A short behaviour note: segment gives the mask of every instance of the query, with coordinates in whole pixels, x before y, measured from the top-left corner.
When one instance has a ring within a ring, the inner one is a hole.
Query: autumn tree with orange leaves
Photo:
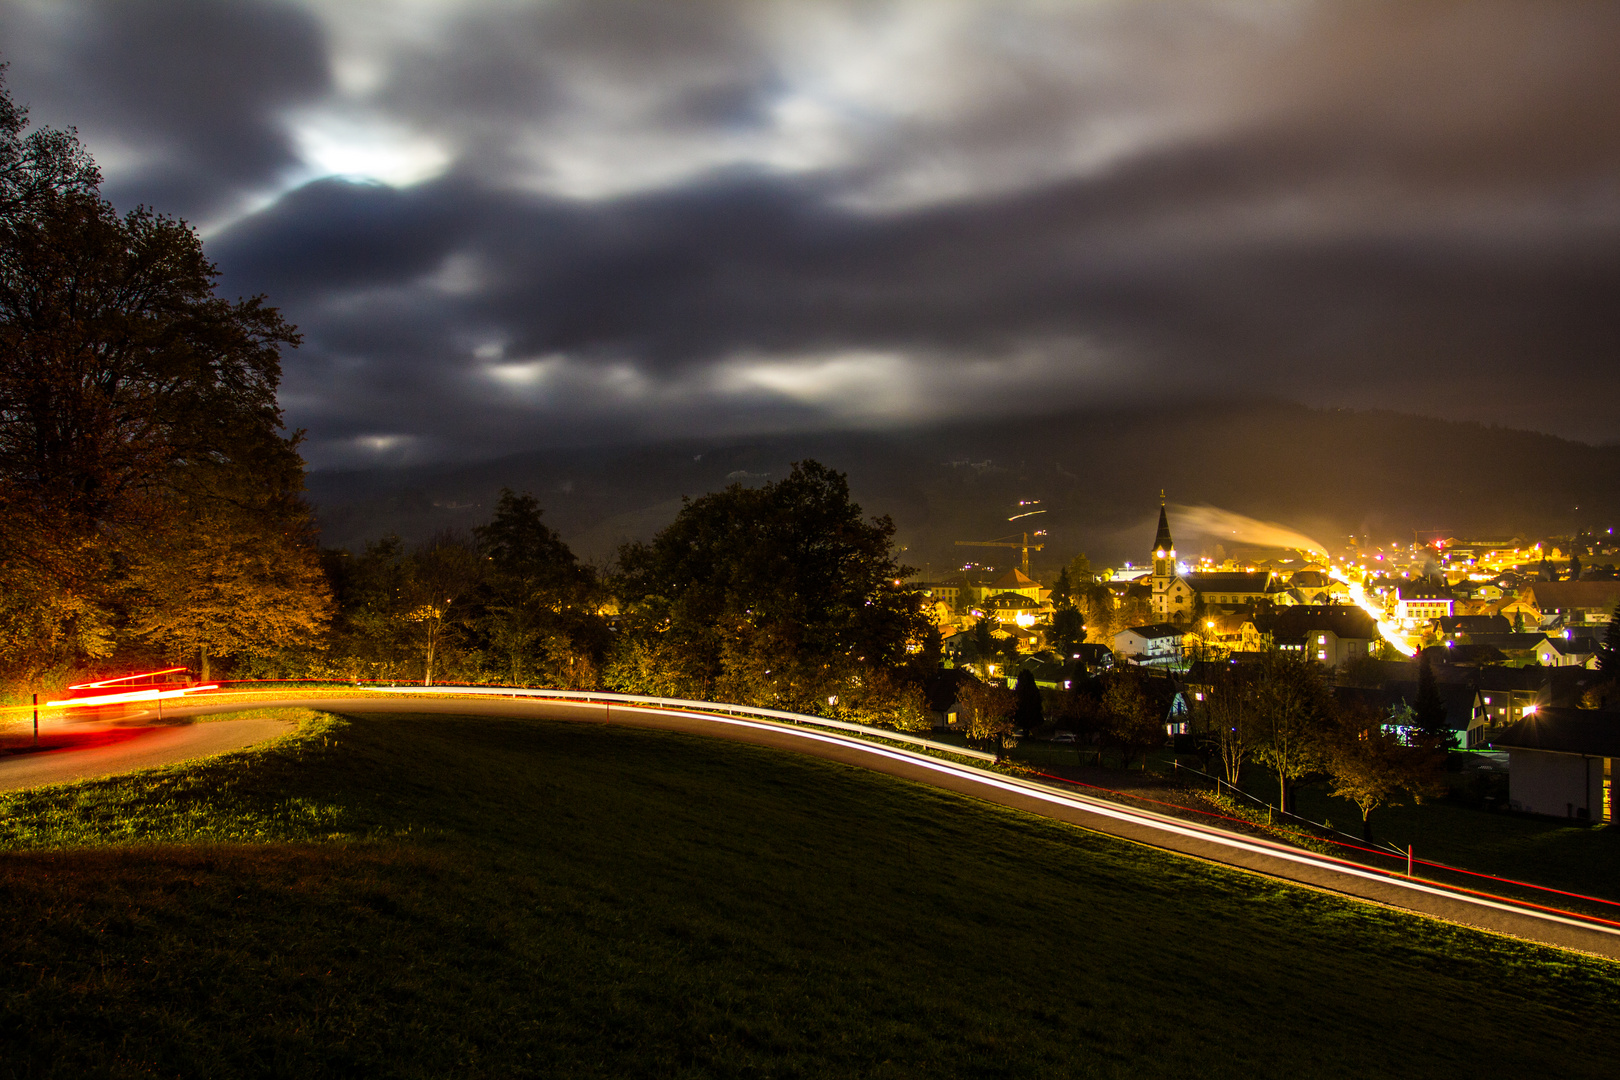
[[[330,604],[315,552],[296,435],[285,434],[276,401],[281,349],[298,344],[297,332],[260,298],[228,301],[215,295],[216,271],[189,225],[142,208],[120,216],[98,193],[100,174],[70,131],[28,130],[27,117],[0,85],[0,504],[0,573],[8,584],[0,601],[0,677],[14,684],[37,681],[123,651],[208,664],[208,656],[268,650],[315,638],[328,621]]]

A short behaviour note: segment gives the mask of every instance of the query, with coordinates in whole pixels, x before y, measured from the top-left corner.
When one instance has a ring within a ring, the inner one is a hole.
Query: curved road
[[[379,691],[374,694],[325,698],[311,694],[255,700],[252,708],[297,707],[343,714],[410,713],[556,719],[616,724],[702,735],[803,753],[904,778],[1168,851],[1480,929],[1620,960],[1620,927],[1503,900],[1472,896],[1437,884],[1387,875],[1302,849],[1026,781],[998,773],[826,731],[763,720],[665,708],[513,697],[431,697]],[[192,698],[193,704],[164,710],[173,717],[239,710],[243,703],[207,703]],[[236,721],[177,729],[197,732],[255,723],[284,725],[283,721]],[[8,783],[0,762],[0,787],[23,786]]]
[[[41,748],[17,752],[24,744],[13,734],[11,751],[0,758],[0,792],[95,778],[166,765],[234,750],[290,732],[297,726],[291,721],[263,718],[221,721],[201,724],[159,724],[138,726],[123,724],[65,724],[56,720],[41,723]]]

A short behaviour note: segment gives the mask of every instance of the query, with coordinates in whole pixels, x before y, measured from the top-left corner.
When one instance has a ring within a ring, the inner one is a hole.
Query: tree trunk
[[[206,646],[203,645],[199,647],[199,681],[205,683],[210,681],[211,673],[211,666]]]
[[[1370,825],[1370,809],[1363,809],[1363,840],[1371,845],[1373,839],[1371,834]]]
[[[429,633],[423,686],[428,688],[433,685],[432,681],[435,649],[436,643],[436,635],[431,629]]]

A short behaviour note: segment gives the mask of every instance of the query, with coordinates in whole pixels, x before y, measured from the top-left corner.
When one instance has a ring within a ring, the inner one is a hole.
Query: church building
[[[1280,590],[1279,580],[1269,571],[1245,572],[1217,572],[1194,575],[1181,574],[1161,492],[1161,506],[1157,533],[1152,550],[1152,572],[1148,579],[1151,589],[1151,604],[1154,618],[1161,622],[1185,624],[1192,619],[1195,602],[1201,598],[1211,613],[1226,612],[1251,606],[1258,600],[1272,600]]]
[[[1194,588],[1179,571],[1174,543],[1170,531],[1162,493],[1157,535],[1154,542],[1152,560],[1152,573],[1150,577],[1152,611],[1155,619],[1162,623],[1185,623],[1190,617],[1194,599]]]

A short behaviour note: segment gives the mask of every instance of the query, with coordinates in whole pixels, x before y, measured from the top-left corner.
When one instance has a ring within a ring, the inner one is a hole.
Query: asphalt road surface
[[[239,749],[295,730],[293,722],[277,719],[245,719],[198,723],[171,723],[143,725],[97,723],[80,725],[49,720],[41,725],[41,748],[25,750],[22,738],[13,734],[6,753],[0,757],[0,791],[13,790],[76,781],[162,766]]]
[[[1298,848],[1105,801],[1074,792],[809,727],[671,709],[513,697],[431,697],[377,691],[373,694],[324,698],[314,694],[258,699],[253,707],[294,706],[342,714],[402,713],[573,720],[684,732],[806,754],[904,778],[1148,846],[1471,927],[1620,960],[1620,926],[1606,926],[1578,916],[1541,910],[1509,900],[1472,896],[1440,884],[1388,875]],[[192,754],[215,753],[267,737],[271,730],[237,726],[281,721],[239,721],[197,725],[176,732],[241,731],[233,745],[223,736],[213,749],[194,749]],[[206,704],[194,698],[192,704],[166,710],[166,715],[196,715],[244,708],[241,703]],[[127,769],[181,759],[171,754],[161,762],[130,759]],[[0,762],[0,787],[20,787],[4,769]],[[110,758],[96,765],[110,773]]]

